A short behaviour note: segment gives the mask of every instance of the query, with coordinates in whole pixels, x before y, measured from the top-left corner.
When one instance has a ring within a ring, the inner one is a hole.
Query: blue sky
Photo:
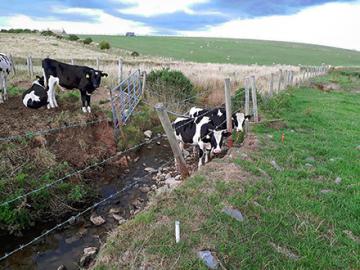
[[[293,41],[321,44],[352,49],[360,49],[360,38],[344,36],[344,28],[360,27],[359,15],[360,1],[296,0],[270,0],[266,1],[252,0],[178,0],[174,1],[166,0],[88,0],[84,1],[76,0],[51,1],[47,0],[34,1],[24,0],[0,0],[0,28],[17,28],[15,27],[42,29],[63,29],[72,33],[122,34],[128,31],[133,31],[139,34],[150,35],[213,36],[217,37],[252,38]],[[322,26],[312,27],[320,23],[324,22]],[[294,30],[296,34],[290,32]]]

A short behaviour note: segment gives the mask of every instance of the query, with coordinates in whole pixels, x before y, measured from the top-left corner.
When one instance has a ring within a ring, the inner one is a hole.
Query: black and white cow
[[[198,117],[207,116],[211,118],[215,125],[217,130],[223,130],[227,129],[226,116],[226,112],[225,108],[204,109],[196,107],[192,107],[189,112],[189,116],[192,117]],[[233,130],[234,128],[236,132],[243,132],[244,125],[246,119],[250,119],[251,115],[246,115],[243,113],[237,112],[232,115],[232,124]]]
[[[42,60],[42,66],[44,74],[45,80],[45,86],[48,90],[48,102],[49,100],[48,108],[58,107],[55,96],[55,89],[56,85],[67,89],[79,89],[81,93],[82,105],[82,111],[91,113],[90,101],[91,95],[100,85],[101,81],[101,77],[108,76],[108,74],[98,70],[85,66],[71,65],[64,63],[48,58]]]
[[[32,84],[31,88],[30,88],[23,93],[22,98],[23,103],[25,107],[31,108],[33,109],[37,109],[48,104],[48,95],[45,86],[44,79],[43,75],[42,77],[36,76],[38,78]]]
[[[8,57],[4,54],[0,53],[0,90],[3,90],[1,91],[0,92],[0,103],[3,103],[8,98],[7,89],[7,78],[10,73],[12,69],[12,63],[9,57]]]
[[[175,120],[172,125],[175,130],[175,136],[179,144],[181,150],[185,149],[184,148],[184,144],[189,144],[197,146],[199,151],[199,161],[198,166],[201,166],[204,155],[205,157],[205,163],[208,162],[208,156],[210,152],[214,152],[216,154],[221,152],[223,141],[224,138],[230,135],[226,130],[215,130],[215,125],[209,117],[205,116],[204,117],[192,118],[184,118],[180,117]]]

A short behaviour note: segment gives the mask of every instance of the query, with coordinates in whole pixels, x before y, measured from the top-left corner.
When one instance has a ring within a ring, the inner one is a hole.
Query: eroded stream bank
[[[127,154],[127,157],[120,157],[112,162],[84,173],[83,177],[96,182],[95,186],[98,190],[100,195],[95,201],[96,202],[129,185],[135,181],[140,182],[118,196],[97,207],[93,213],[88,213],[81,217],[73,224],[69,224],[41,239],[36,243],[14,254],[0,264],[2,269],[56,269],[62,264],[68,269],[78,269],[80,257],[83,253],[83,249],[90,246],[98,247],[105,238],[108,231],[112,229],[119,224],[119,217],[126,219],[144,207],[148,199],[148,193],[164,184],[154,179],[145,168],[159,168],[173,158],[166,139],[162,138],[157,141],[142,147],[137,150]],[[16,237],[11,235],[0,238],[1,244],[0,253],[4,254],[33,239],[45,231],[57,225],[62,220],[53,220],[55,221],[38,224],[30,230],[24,232],[22,237]],[[105,224],[98,226],[94,225],[90,220],[91,215],[100,216],[105,219]],[[69,217],[78,212],[74,211]]]

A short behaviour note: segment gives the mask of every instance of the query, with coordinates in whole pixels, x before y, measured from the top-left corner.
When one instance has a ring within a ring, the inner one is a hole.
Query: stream
[[[145,145],[129,154],[131,157],[128,169],[124,171],[119,171],[119,169],[111,164],[107,164],[86,174],[90,174],[91,179],[99,181],[95,186],[98,189],[99,197],[95,199],[94,203],[104,198],[129,185],[134,181],[141,179],[141,183],[126,190],[114,198],[97,207],[93,212],[103,217],[106,221],[102,226],[95,226],[90,220],[91,212],[87,213],[79,218],[74,224],[68,224],[40,239],[35,243],[12,255],[0,263],[0,269],[12,270],[33,269],[43,270],[56,269],[63,264],[68,270],[79,269],[79,261],[83,253],[84,248],[93,246],[98,248],[106,239],[107,234],[118,225],[118,221],[115,220],[109,212],[111,208],[116,208],[119,215],[126,219],[130,217],[137,210],[133,205],[134,200],[141,204],[140,209],[145,205],[148,199],[147,193],[140,190],[141,185],[149,187],[157,183],[143,168],[149,167],[157,169],[173,158],[171,151],[166,139],[162,138],[155,142]],[[48,222],[45,224],[38,224],[28,231],[24,231],[22,237],[16,237],[12,235],[8,235],[0,238],[0,256],[30,241],[45,231],[67,219],[65,218],[59,222]],[[76,215],[75,211],[72,215]]]

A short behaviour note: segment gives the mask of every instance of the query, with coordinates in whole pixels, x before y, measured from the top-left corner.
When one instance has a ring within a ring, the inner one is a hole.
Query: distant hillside
[[[270,65],[274,63],[297,65],[299,64],[310,65],[317,65],[324,63],[334,65],[360,65],[360,52],[330,47],[306,44],[284,42],[237,39],[203,38],[171,37],[160,37],[150,36],[142,37],[106,36],[91,36],[96,41],[106,40],[110,42],[113,47],[140,52],[138,53],[154,56],[159,56],[181,60],[199,62],[224,63],[241,64],[256,64]]]

